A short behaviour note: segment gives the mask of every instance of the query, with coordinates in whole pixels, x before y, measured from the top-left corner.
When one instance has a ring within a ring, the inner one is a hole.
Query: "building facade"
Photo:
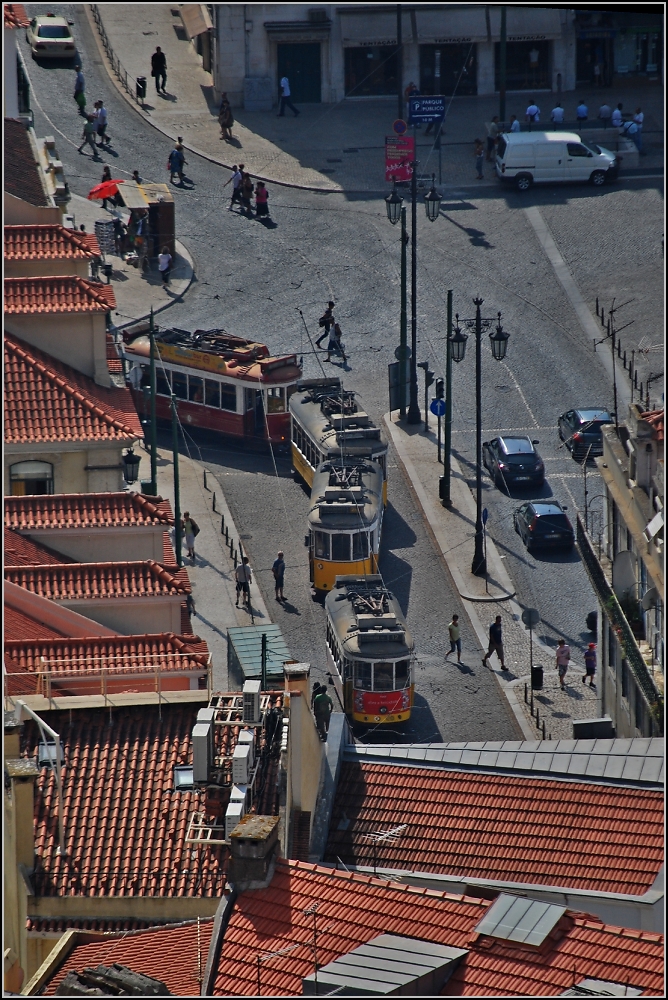
[[[627,420],[616,430],[613,424],[603,429],[603,456],[596,461],[604,485],[602,530],[596,539],[590,513],[588,526],[578,517],[578,545],[585,567],[598,599],[598,665],[603,715],[610,715],[618,737],[657,736],[663,733],[664,668],[664,594],[663,541],[664,463],[663,459],[664,411],[644,411],[632,404]]]

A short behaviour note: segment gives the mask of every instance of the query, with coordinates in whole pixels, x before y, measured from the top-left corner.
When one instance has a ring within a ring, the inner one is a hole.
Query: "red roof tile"
[[[82,972],[84,968],[119,963],[138,973],[156,978],[165,984],[174,996],[199,996],[213,927],[213,918],[173,925],[136,931],[120,935],[109,936],[75,946],[59,970],[43,990],[43,995],[53,995],[69,971]]]
[[[15,530],[29,532],[36,529],[82,529],[118,527],[125,528],[152,526],[169,526],[173,524],[173,516],[170,503],[159,496],[151,497],[137,493],[121,492],[101,493],[9,496],[4,497],[5,525]]]
[[[6,334],[5,339],[5,443],[33,443],[47,441],[113,441],[124,442],[143,437],[143,432],[129,389],[100,387],[92,379],[42,352]]]
[[[338,855],[345,864],[374,865],[374,850],[363,834],[404,824],[409,826],[397,844],[376,844],[376,861],[379,866],[495,880],[550,884],[599,892],[645,893],[651,886],[663,862],[663,796],[662,792],[583,782],[388,765],[344,761],[337,790],[325,859],[335,861]]]
[[[47,193],[40,168],[37,163],[26,126],[17,119],[4,118],[4,147],[3,151],[4,167],[4,188],[7,193],[36,207],[45,207],[53,204]]]
[[[260,968],[262,996],[297,996],[302,993],[301,979],[313,972],[313,919],[302,912],[317,901],[317,961],[321,967],[384,932],[465,949],[469,951],[443,990],[443,996],[555,996],[586,977],[627,984],[663,996],[663,940],[661,935],[606,926],[593,916],[569,913],[561,940],[550,939],[539,949],[490,938],[477,938],[473,931],[490,904],[486,901],[396,885],[360,875],[321,868],[306,863],[279,859],[270,887],[240,894],[225,933],[214,991],[215,996],[257,995],[257,957],[271,955]]]
[[[4,641],[22,639],[28,640],[39,639],[61,638],[62,634],[53,628],[17,609],[5,603],[4,608]]]
[[[164,925],[162,921],[126,920],[54,919],[41,919],[29,917],[26,922],[26,929],[28,933],[37,935],[48,934],[56,934],[61,935],[68,930],[79,930],[105,934],[141,930]]]
[[[28,27],[30,22],[23,5],[14,3],[3,3],[4,23],[5,28],[24,28]]]
[[[187,896],[220,897],[224,888],[228,854],[223,845],[192,850],[185,840],[192,811],[223,812],[229,799],[229,784],[215,803],[202,792],[174,792],[174,766],[192,764],[191,732],[201,705],[162,704],[160,713],[156,705],[115,709],[111,726],[105,709],[89,709],[84,712],[49,712],[49,724],[61,735],[65,764],[62,771],[66,857],[58,855],[57,792],[55,774],[49,767],[40,770],[35,789],[35,835],[36,869],[32,878],[37,896]],[[225,758],[227,779],[231,783],[231,758],[242,724],[235,726],[216,726],[217,753]],[[276,809],[276,761],[268,761],[266,792],[260,802],[259,809]],[[25,723],[21,748],[26,757],[34,757],[41,737],[33,721]]]
[[[72,275],[41,277],[26,277],[4,278],[4,305],[5,315],[32,314],[74,314],[105,313],[117,307],[113,286]]]
[[[49,548],[5,527],[4,532],[4,559],[5,565],[14,566],[29,566],[43,564],[64,564],[73,562],[69,557],[60,555]]]
[[[99,245],[96,236],[55,224],[42,224],[38,225],[10,225],[4,227],[4,252],[5,260],[92,259],[101,255]]]
[[[642,419],[650,424],[654,428],[656,435],[656,439],[659,443],[664,440],[664,410],[660,408],[660,410],[648,411],[642,414]]]
[[[53,565],[40,565],[29,567],[5,566],[5,578],[15,584],[49,599],[58,601],[109,598],[114,599],[145,597],[187,595],[191,590],[187,571],[176,567],[166,568],[153,560],[132,562],[76,563],[61,566]]]

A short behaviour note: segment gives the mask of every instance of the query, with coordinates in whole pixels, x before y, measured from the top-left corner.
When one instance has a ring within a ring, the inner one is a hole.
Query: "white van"
[[[598,186],[609,180],[614,180],[618,174],[619,164],[616,154],[592,142],[584,142],[577,133],[555,131],[545,132],[529,132],[505,133],[499,136],[496,159],[496,174],[501,181],[512,181],[520,191],[527,191],[534,182],[589,181]]]

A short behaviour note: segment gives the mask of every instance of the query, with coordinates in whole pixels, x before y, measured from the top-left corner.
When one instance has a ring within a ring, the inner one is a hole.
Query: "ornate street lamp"
[[[459,326],[459,314],[456,314],[456,326],[454,332],[448,340],[452,360],[457,363],[461,362],[464,358],[468,336],[464,334]]]
[[[125,481],[129,486],[137,482],[139,465],[141,460],[140,456],[135,454],[131,446],[124,456],[122,456],[122,461],[124,472],[124,477]]]
[[[387,215],[388,219],[392,225],[396,225],[399,221],[401,216],[401,210],[403,203],[403,199],[398,194],[396,190],[396,182],[392,191],[385,199]]]
[[[432,174],[432,185],[430,191],[425,196],[425,208],[427,217],[432,224],[439,216],[442,197],[439,192],[435,189],[435,174]]]
[[[509,338],[509,334],[504,331],[501,324],[501,313],[498,313],[496,330],[489,336],[493,357],[499,361],[503,361],[506,355],[507,346],[507,342]]]

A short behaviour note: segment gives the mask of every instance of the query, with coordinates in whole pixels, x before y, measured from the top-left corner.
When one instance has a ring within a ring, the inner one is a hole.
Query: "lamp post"
[[[140,462],[140,456],[134,453],[132,445],[122,458],[125,482],[129,485],[133,484],[137,481]]]
[[[412,207],[411,246],[411,338],[409,407],[406,421],[410,424],[417,424],[421,422],[421,417],[418,400],[417,367],[417,246],[417,159],[410,162],[411,170],[411,203]],[[401,218],[402,224],[402,319],[405,314],[405,268],[403,257],[405,242],[405,211],[402,198],[397,194],[395,182],[393,190],[385,199],[388,219],[394,226]],[[425,196],[425,207],[427,216],[432,223],[439,215],[441,196],[434,188],[434,175],[432,175],[432,186],[429,194]],[[400,391],[403,387],[403,366],[405,362],[405,342],[402,340],[400,354]]]
[[[150,439],[151,495],[156,497],[157,493],[157,437],[156,414],[156,393],[157,389],[156,380],[156,350],[154,330],[154,324],[153,307],[151,307],[149,332],[150,348]]]
[[[476,344],[476,516],[474,554],[472,564],[472,574],[479,576],[486,575],[486,561],[484,549],[484,537],[482,515],[482,340],[482,330],[489,327],[494,320],[481,317],[482,299],[478,297],[473,300],[476,307],[476,318],[466,320],[466,325],[475,330]],[[497,327],[489,336],[493,357],[500,362],[505,358],[509,336],[503,329],[501,323],[501,313],[497,313]],[[456,350],[462,354],[459,358],[455,357],[455,337],[449,339],[449,349],[453,351],[453,360],[462,360],[465,352],[466,337],[460,337]],[[457,335],[462,333],[457,326]]]
[[[446,391],[445,401],[446,405],[445,420],[444,451],[444,474],[439,483],[439,496],[444,506],[450,506],[452,502],[451,497],[451,445],[452,423],[452,362],[459,363],[463,360],[466,344],[468,337],[461,330],[459,326],[459,315],[456,316],[456,326],[453,334],[452,327],[452,289],[447,292],[447,327],[446,350]]]
[[[172,433],[173,465],[174,499],[174,519],[175,531],[174,540],[177,565],[182,567],[182,557],[181,553],[182,541],[180,501],[179,474],[178,422],[176,402],[176,397],[172,395],[170,407],[171,411]]]

